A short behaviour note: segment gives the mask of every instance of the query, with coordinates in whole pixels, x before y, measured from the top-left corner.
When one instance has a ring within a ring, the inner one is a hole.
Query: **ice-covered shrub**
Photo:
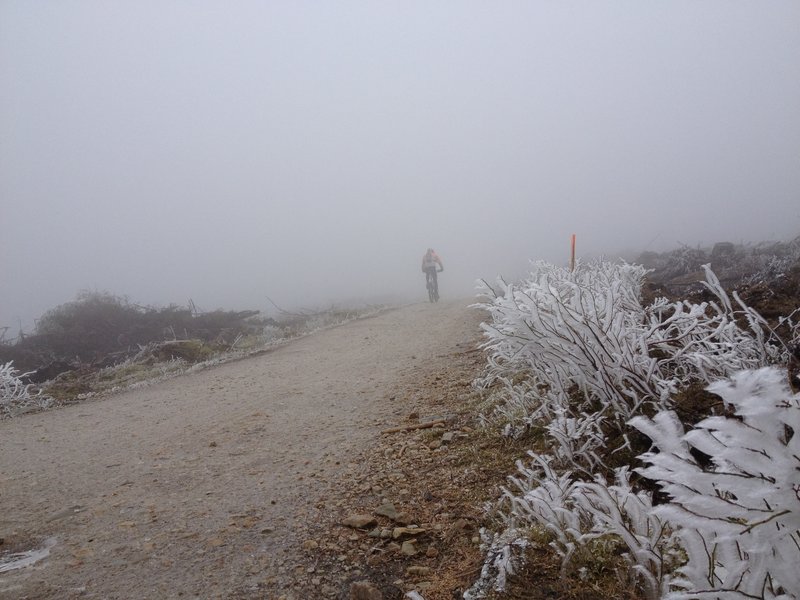
[[[523,368],[550,390],[567,390],[572,384],[580,390],[575,409],[580,412],[600,402],[599,412],[607,413],[612,418],[625,421],[645,402],[660,404],[670,392],[654,386],[649,374],[658,367],[658,359],[649,356],[639,337],[646,318],[638,300],[645,271],[642,267],[601,262],[580,266],[574,272],[542,262],[534,263],[530,277],[520,286],[501,283],[503,294],[483,306],[491,315],[492,323],[484,326],[487,339],[486,346],[499,366]]]
[[[570,472],[557,473],[552,467],[550,457],[531,453],[533,465],[529,466],[520,461],[517,465],[518,474],[509,478],[518,491],[503,490],[510,507],[510,520],[525,525],[532,523],[538,523],[554,537],[551,545],[564,560],[563,564],[566,565],[588,525],[583,515],[575,510],[573,499],[576,483]]]
[[[742,284],[770,283],[785,278],[788,271],[800,261],[800,236],[788,243],[771,243],[761,244],[749,249],[743,264],[738,265],[739,269],[744,270],[747,274],[742,279]]]
[[[18,374],[18,370],[13,367],[12,361],[4,364],[0,365],[0,401],[4,404],[29,397],[29,385],[24,384]]]
[[[693,272],[699,270],[704,263],[708,261],[709,256],[701,247],[693,248],[689,246],[683,245],[681,247],[670,252],[666,267],[667,273],[671,276],[677,276]]]
[[[517,436],[534,428],[547,436],[529,465],[519,463],[513,489],[504,491],[508,530],[544,529],[550,532],[565,569],[578,548],[604,536],[613,536],[625,545],[631,567],[648,598],[659,598],[671,588],[670,571],[676,560],[675,544],[690,538],[688,532],[674,538],[668,514],[652,510],[652,493],[631,484],[629,462],[646,447],[632,445],[631,438],[642,435],[629,424],[632,418],[667,413],[677,393],[691,386],[703,387],[747,369],[756,369],[786,360],[787,350],[765,320],[735,293],[728,295],[708,265],[704,266],[708,301],[698,303],[660,298],[645,307],[639,301],[645,270],[639,266],[601,262],[579,265],[574,272],[545,263],[535,263],[530,277],[516,286],[500,281],[498,292],[486,285],[487,302],[480,306],[491,314],[491,323],[484,326],[490,361],[483,385],[498,384],[505,388],[494,414],[507,434]],[[793,337],[797,338],[797,325],[792,323]]]
[[[12,362],[0,364],[0,418],[11,416],[17,412],[32,406],[44,407],[52,401],[48,398],[42,397],[40,392],[31,393],[32,386],[23,382],[22,378],[26,376],[14,368]]]
[[[714,300],[705,302],[669,301],[661,297],[645,308],[638,302],[646,270],[639,266],[599,261],[580,265],[574,272],[542,262],[535,263],[530,278],[516,286],[500,282],[501,292],[482,305],[492,316],[492,322],[484,326],[490,358],[486,382],[501,382],[506,388],[504,405],[497,410],[508,419],[510,434],[542,422],[547,427],[554,444],[553,454],[572,470],[593,472],[603,461],[599,449],[618,450],[629,445],[627,420],[635,416],[669,408],[677,391],[694,383],[705,384],[744,369],[754,369],[786,359],[786,353],[763,318],[736,295],[729,296],[707,265],[705,285]],[[526,382],[510,384],[509,372],[526,372]],[[608,449],[609,437],[617,447]]]
[[[535,263],[530,277],[518,286],[499,282],[503,293],[480,305],[490,313],[492,322],[484,326],[490,358],[489,372],[501,376],[504,370],[524,369],[540,388],[553,393],[540,395],[535,401],[579,412],[591,410],[621,423],[648,407],[654,409],[665,408],[679,386],[698,380],[707,382],[745,368],[755,368],[781,360],[782,349],[772,341],[767,323],[735,294],[732,300],[706,265],[706,286],[716,300],[694,304],[688,301],[670,302],[663,298],[644,308],[639,301],[645,270],[639,266],[599,261],[581,265],[573,272],[544,262]],[[567,396],[573,386],[578,393]]]
[[[279,327],[269,324],[264,326],[262,333],[263,344],[265,345],[273,342],[282,338],[283,331]]]
[[[638,470],[642,475],[657,481],[670,496],[670,503],[655,508],[653,512],[668,521],[675,530],[688,557],[675,582],[682,591],[669,594],[671,599],[707,597],[756,598],[800,598],[800,397],[789,392],[785,372],[774,368],[739,372],[732,379],[711,384],[710,390],[720,395],[736,416],[707,417],[686,434],[674,413],[664,411],[653,418],[635,417],[631,423],[652,439],[657,450],[642,455],[648,466]],[[712,466],[703,468],[690,453],[689,448],[695,448],[711,458]]]
[[[535,523],[550,533],[553,540],[550,544],[562,558],[562,573],[564,573],[573,554],[582,546],[604,537],[614,536],[628,549],[623,555],[648,598],[657,599],[668,589],[670,579],[668,566],[676,561],[676,548],[664,520],[652,511],[652,498],[648,492],[634,490],[630,482],[630,474],[627,468],[617,469],[615,483],[609,485],[601,474],[589,482],[577,480],[570,471],[556,472],[552,467],[549,458],[533,454],[531,467],[519,462],[517,476],[509,477],[519,492],[505,490],[505,497],[511,507],[512,523],[518,525],[524,522]]]

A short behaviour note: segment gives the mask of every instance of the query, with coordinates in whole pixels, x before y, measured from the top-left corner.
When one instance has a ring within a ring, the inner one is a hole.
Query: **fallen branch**
[[[438,419],[436,420],[403,426],[394,427],[382,431],[381,433],[384,434],[400,432],[421,429],[429,428],[437,426],[445,426],[445,419]]]

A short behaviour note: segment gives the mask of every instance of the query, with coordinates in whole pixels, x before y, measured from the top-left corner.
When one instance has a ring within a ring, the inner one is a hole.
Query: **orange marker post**
[[[575,253],[576,239],[576,235],[572,233],[571,240],[571,249],[570,272],[574,271],[575,263]]]

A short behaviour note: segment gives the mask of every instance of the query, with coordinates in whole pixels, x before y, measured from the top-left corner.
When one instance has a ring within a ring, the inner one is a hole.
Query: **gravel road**
[[[396,422],[420,373],[445,367],[453,354],[477,343],[479,315],[464,302],[411,305],[299,339],[260,356],[229,363],[148,387],[0,423],[0,598],[227,598],[266,581],[290,583],[292,560],[300,552],[297,532],[324,506],[334,506],[344,473],[359,467],[352,460],[378,438],[381,429]],[[40,550],[42,558],[30,566],[8,571],[9,553]]]

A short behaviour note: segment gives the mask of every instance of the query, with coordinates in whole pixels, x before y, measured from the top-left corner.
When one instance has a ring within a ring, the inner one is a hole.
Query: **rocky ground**
[[[476,428],[474,406],[481,396],[470,388],[472,380],[480,373],[484,362],[480,352],[469,347],[456,355],[447,369],[422,373],[416,386],[405,391],[405,397],[393,398],[399,407],[393,412],[396,424],[386,429],[339,479],[342,493],[333,504],[323,502],[315,507],[317,511],[302,530],[303,561],[286,567],[294,573],[292,587],[277,598],[398,598],[415,589],[426,600],[458,598],[476,580],[483,562],[478,531],[484,518],[483,503],[496,497],[505,473],[512,471],[513,459]],[[263,588],[277,593],[281,578],[276,578]]]

